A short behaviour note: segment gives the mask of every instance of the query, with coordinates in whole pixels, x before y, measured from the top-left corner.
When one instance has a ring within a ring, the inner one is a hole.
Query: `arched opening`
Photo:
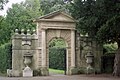
[[[67,46],[65,41],[61,38],[53,38],[49,43],[49,75],[59,75],[64,74],[65,76],[66,72],[66,64],[67,66],[66,62],[67,64],[66,57],[66,52],[67,52],[66,48]]]

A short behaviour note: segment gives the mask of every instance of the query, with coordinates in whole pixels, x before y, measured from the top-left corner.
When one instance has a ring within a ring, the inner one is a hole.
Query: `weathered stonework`
[[[13,76],[22,76],[22,71],[25,67],[24,60],[24,55],[29,52],[33,57],[32,58],[32,62],[30,66],[34,71],[35,68],[36,70],[38,65],[37,60],[37,51],[38,51],[37,47],[37,43],[38,39],[36,35],[32,34],[34,35],[28,35],[21,33],[23,34],[16,34],[12,36],[12,70]]]
[[[101,57],[103,54],[103,50],[102,45],[98,44],[97,41],[93,40],[91,40],[93,39],[88,36],[80,36],[80,34],[77,34],[77,35],[76,39],[77,37],[76,42],[76,52],[77,56],[76,59],[77,57],[76,62],[77,67],[81,74],[82,73],[86,73],[86,69],[87,65],[85,55],[89,52],[91,52],[92,53],[94,57],[93,61],[93,65],[92,65],[94,69],[95,74],[96,73],[100,73],[101,71]]]
[[[41,47],[41,59],[38,60],[41,60],[41,64],[40,64],[41,66],[39,67],[43,68],[41,70],[42,75],[45,75],[45,72],[47,76],[48,75],[47,72],[48,70],[46,69],[49,69],[49,43],[52,39],[57,38],[63,38],[61,39],[65,40],[67,47],[66,45],[67,54],[66,52],[67,56],[67,64],[66,68],[67,68],[66,74],[72,74],[72,69],[75,68],[75,31],[76,23],[74,19],[70,16],[67,14],[63,12],[55,12],[51,14],[49,14],[40,18],[34,21],[37,23],[37,27],[38,41],[39,47]]]
[[[76,22],[72,17],[67,14],[59,11],[52,13],[39,18],[33,21],[37,24],[36,29],[36,35],[35,32],[31,35],[28,31],[26,35],[23,33],[23,30],[20,32],[22,32],[20,35],[17,30],[16,32],[12,38],[12,72],[13,76],[22,76],[22,71],[25,67],[24,60],[24,54],[28,53],[29,52],[32,56],[32,60],[30,66],[31,70],[33,70],[33,74],[35,71],[37,75],[41,75],[45,76],[49,75],[49,45],[50,41],[56,38],[61,38],[65,41],[66,45],[66,74],[69,75],[76,74],[82,70],[85,72],[87,64],[86,63],[85,55],[87,54],[88,50],[90,50],[94,55],[94,60],[95,60],[94,64],[94,68],[99,72],[100,72],[101,63],[101,56],[102,50],[101,46],[96,43],[96,41],[92,41],[91,38],[85,37],[81,37],[79,33],[77,33],[75,29],[76,27]]]

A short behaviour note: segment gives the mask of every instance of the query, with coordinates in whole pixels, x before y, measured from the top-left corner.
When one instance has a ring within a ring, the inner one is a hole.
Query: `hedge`
[[[102,67],[100,68],[102,68],[102,72],[105,73],[112,73],[113,71],[114,63],[115,53],[110,53],[103,55],[101,58],[102,63],[101,61],[102,65],[101,63]]]
[[[6,72],[6,69],[11,68],[12,62],[11,60],[12,56],[12,51],[11,44],[10,43],[6,43],[6,44],[0,46],[0,72],[2,73]]]
[[[66,59],[65,61],[66,57],[65,59],[66,49],[64,48],[50,48],[49,51],[49,67],[53,69],[65,70],[66,66]]]

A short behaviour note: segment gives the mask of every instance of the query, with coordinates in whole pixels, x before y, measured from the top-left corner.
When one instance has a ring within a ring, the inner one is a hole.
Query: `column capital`
[[[70,29],[71,31],[75,31],[77,29]]]

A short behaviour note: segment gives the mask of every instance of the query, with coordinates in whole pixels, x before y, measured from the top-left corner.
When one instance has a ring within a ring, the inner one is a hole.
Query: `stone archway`
[[[44,75],[49,75],[48,69],[49,67],[49,58],[48,53],[49,41],[55,37],[64,39],[67,44],[67,60],[66,58],[67,66],[66,65],[67,69],[66,75],[67,74],[74,74],[75,64],[75,28],[76,26],[75,21],[72,17],[65,13],[63,12],[57,11],[55,12],[54,12],[39,18],[40,19],[36,19],[35,22],[37,23],[37,27],[38,43],[38,48],[39,46],[38,55],[38,65],[39,63],[38,68],[42,69],[41,70],[41,74]]]
[[[71,60],[70,57],[71,59],[71,53],[70,55],[71,49],[71,31],[69,30],[55,30],[49,29],[51,30],[47,30],[47,35],[46,33],[47,41],[47,50],[46,48],[47,52],[47,57],[49,54],[49,45],[48,45],[51,40],[55,37],[56,38],[61,38],[65,41],[66,47],[66,73],[69,74],[70,74],[69,71],[68,72],[70,65],[71,67],[71,62],[70,64]],[[49,62],[48,64],[49,61],[47,62],[48,67],[49,66]],[[48,60],[50,59],[48,57],[47,60]],[[74,65],[75,65],[75,64],[74,63]]]

